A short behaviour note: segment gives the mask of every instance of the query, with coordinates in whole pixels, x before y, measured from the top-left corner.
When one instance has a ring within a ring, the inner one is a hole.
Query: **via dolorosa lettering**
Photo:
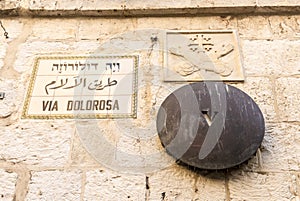
[[[92,111],[103,110],[119,110],[119,103],[117,99],[115,100],[69,100],[67,103],[67,111],[71,111],[88,110]]]

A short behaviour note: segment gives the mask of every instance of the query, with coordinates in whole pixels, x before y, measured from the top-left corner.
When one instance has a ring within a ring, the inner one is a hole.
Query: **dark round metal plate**
[[[174,157],[187,164],[196,167],[204,169],[223,169],[235,166],[249,159],[258,149],[263,139],[265,129],[263,116],[257,104],[244,92],[232,86],[219,82],[200,82],[186,85],[175,91],[167,97],[160,107],[157,118],[157,128],[160,139],[167,152]]]

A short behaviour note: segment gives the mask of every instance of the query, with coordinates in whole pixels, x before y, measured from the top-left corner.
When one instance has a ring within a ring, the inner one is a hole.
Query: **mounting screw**
[[[0,100],[3,100],[5,97],[5,93],[4,92],[0,92]]]

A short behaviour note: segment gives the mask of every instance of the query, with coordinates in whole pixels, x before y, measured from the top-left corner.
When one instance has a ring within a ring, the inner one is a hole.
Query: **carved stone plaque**
[[[194,81],[211,80],[218,81],[216,80],[233,81],[244,81],[244,74],[242,66],[242,62],[240,54],[237,33],[231,30],[221,31],[214,31],[210,30],[208,31],[168,31],[166,34],[164,58],[164,81]]]
[[[53,118],[136,118],[137,76],[138,56],[58,56],[40,57],[36,59],[29,86],[23,110],[22,118],[48,119]]]

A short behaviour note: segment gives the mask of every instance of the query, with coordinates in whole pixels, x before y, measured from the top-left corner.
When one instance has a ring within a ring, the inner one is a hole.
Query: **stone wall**
[[[295,14],[300,5],[296,0],[274,2],[265,0],[252,1],[180,1],[181,3],[166,0],[162,3],[135,1],[108,1],[104,4],[93,1],[26,1],[1,1],[1,21],[8,33],[9,38],[0,37],[0,92],[5,92],[5,97],[0,103],[0,200],[196,200],[287,200],[300,201],[300,124],[299,120],[300,88],[300,15]],[[243,90],[253,98],[262,110],[266,121],[266,132],[261,148],[248,162],[227,171],[210,171],[196,170],[177,164],[166,155],[161,153],[162,161],[170,161],[165,164],[148,170],[147,166],[156,166],[152,162],[153,150],[164,153],[156,133],[155,120],[158,108],[166,96],[183,83],[163,83],[161,77],[161,59],[158,51],[162,37],[159,30],[216,30],[233,29],[238,31],[246,78],[244,83],[228,83]],[[35,58],[40,55],[89,55],[97,53],[126,53],[123,51],[140,54],[138,100],[138,119],[101,120],[97,122],[108,141],[115,147],[127,153],[144,156],[146,161],[142,167],[125,160],[116,155],[112,157],[118,162],[133,168],[126,171],[118,166],[104,164],[87,152],[78,132],[78,124],[83,123],[71,119],[37,120],[21,119],[24,100]],[[170,9],[172,15],[161,13],[160,9],[165,10]],[[131,47],[133,43],[142,44],[138,50]],[[155,35],[159,41],[155,44],[149,39]],[[241,13],[240,7],[247,10]]]

